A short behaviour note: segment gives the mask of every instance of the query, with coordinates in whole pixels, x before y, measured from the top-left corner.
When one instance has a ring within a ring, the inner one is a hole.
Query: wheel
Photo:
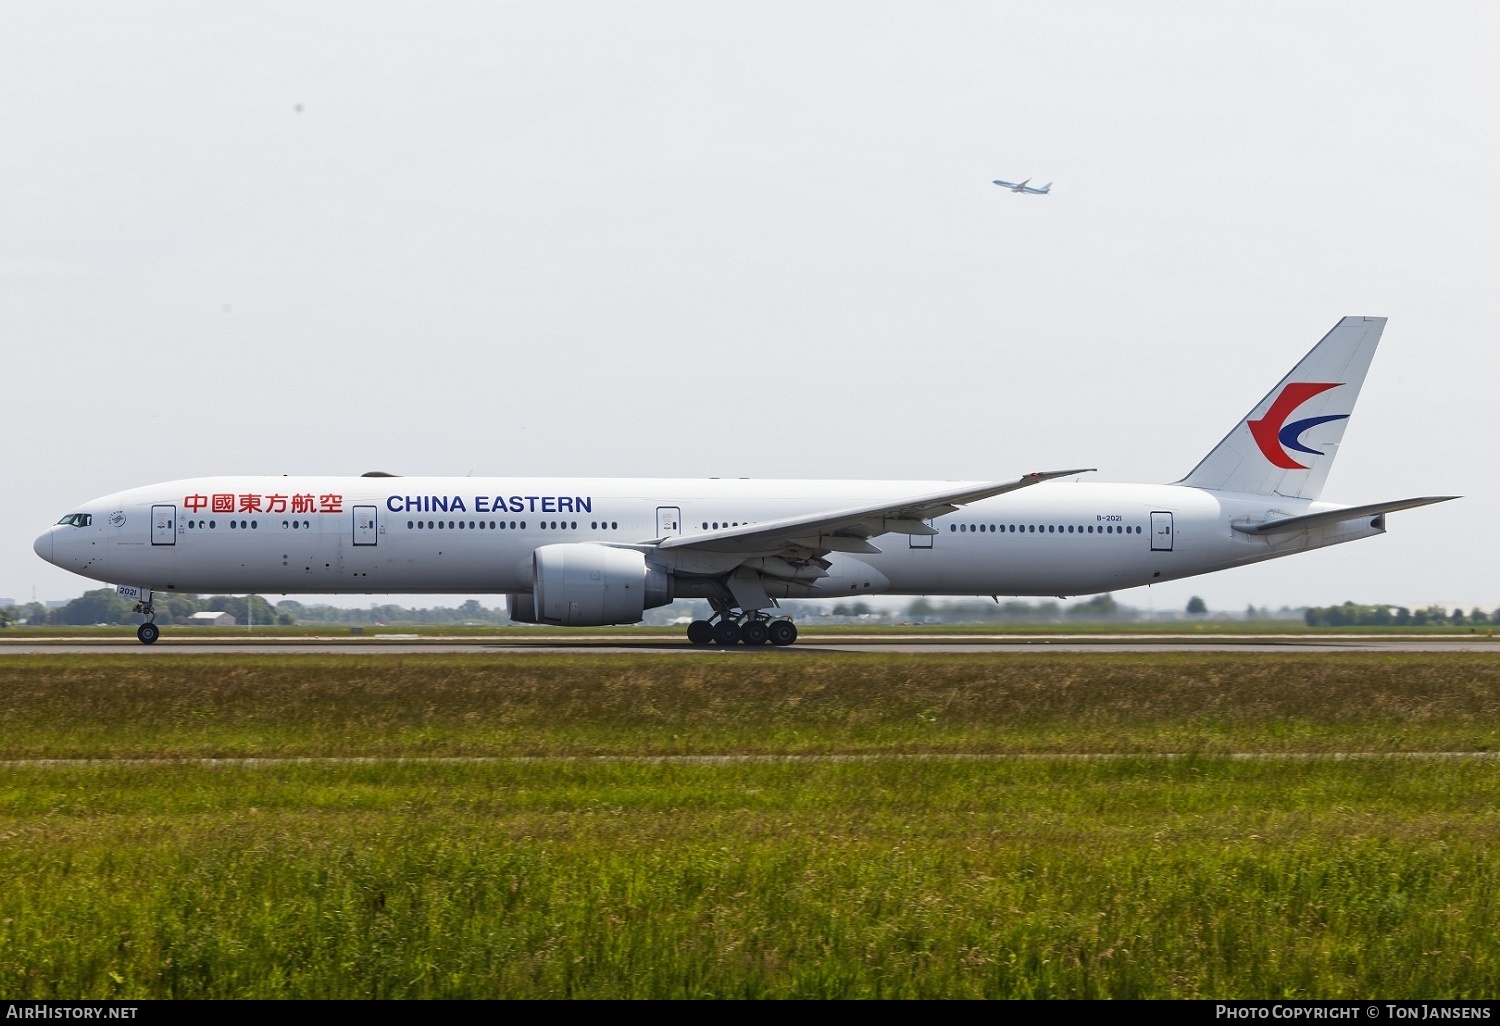
[[[766,622],[759,620],[750,620],[741,627],[741,642],[748,646],[757,646],[764,645],[769,639],[769,629]]]
[[[773,645],[784,646],[792,644],[797,638],[797,628],[792,621],[783,619],[774,621],[768,625],[769,639]]]
[[[138,628],[137,635],[141,643],[149,645],[156,642],[160,634],[159,628],[153,623],[142,623]]]
[[[722,646],[731,646],[739,642],[741,635],[740,626],[732,620],[724,619],[713,625],[713,641]]]
[[[694,645],[710,645],[714,640],[714,628],[707,620],[696,620],[691,622],[687,629],[688,640]]]

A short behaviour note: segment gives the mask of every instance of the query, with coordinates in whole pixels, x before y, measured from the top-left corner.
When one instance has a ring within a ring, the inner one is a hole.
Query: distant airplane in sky
[[[1386,321],[1383,317],[1344,317],[1185,478],[1169,485],[1067,482],[1084,470],[1066,469],[988,481],[667,480],[402,477],[373,473],[360,477],[210,477],[133,488],[79,504],[35,540],[35,552],[48,562],[96,580],[115,582],[154,621],[153,596],[174,593],[504,593],[514,621],[584,627],[638,622],[646,610],[682,598],[706,598],[715,612],[687,628],[693,644],[790,644],[798,633],[777,599],[838,599],[871,594],[1073,596],[1149,585],[1382,535],[1388,513],[1442,501],[1449,496],[1404,498],[1349,506],[1321,501],[1321,492]],[[148,621],[136,633],[147,644],[157,641],[158,626]],[[1168,399],[1136,395],[1136,404]]]
[[[1032,187],[1028,184],[1030,180],[1029,178],[1021,182],[1014,183],[1002,180],[994,180],[993,184],[999,185],[1017,193],[1043,195],[1048,193],[1052,183],[1050,182],[1041,187]]]

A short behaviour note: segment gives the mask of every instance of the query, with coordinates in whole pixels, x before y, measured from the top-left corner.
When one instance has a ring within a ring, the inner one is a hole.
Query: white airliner
[[[1085,469],[1036,473],[1002,482],[441,478],[368,474],[358,477],[210,477],[169,482],[116,493],[80,505],[35,541],[35,552],[57,566],[119,587],[149,619],[137,631],[142,643],[156,641],[152,593],[505,593],[513,621],[582,627],[635,623],[646,610],[686,597],[707,599],[715,613],[687,628],[693,644],[791,644],[798,632],[776,600],[871,595],[1070,596],[1126,589],[1261,561],[1384,533],[1387,513],[1453,498],[1437,495],[1341,507],[1318,499],[1385,323],[1384,318],[1346,317],[1183,480],[1170,484],[1114,484],[1071,481]]]
[[[1013,183],[1001,180],[994,180],[993,184],[1008,188],[1011,192],[1040,195],[1047,194],[1050,190],[1051,182],[1041,187],[1032,187],[1028,184],[1030,180],[1029,178],[1021,182]]]

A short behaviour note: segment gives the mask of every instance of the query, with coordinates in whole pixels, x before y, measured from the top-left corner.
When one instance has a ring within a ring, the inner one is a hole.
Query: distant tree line
[[[1049,600],[1032,603],[1017,600],[997,601],[961,601],[937,604],[923,598],[916,599],[905,608],[904,619],[916,623],[1051,623],[1065,619],[1134,620],[1139,616],[1135,609],[1119,605],[1110,594],[1101,594],[1064,609],[1057,602]],[[840,615],[840,607],[834,607],[834,615]]]
[[[373,605],[366,608],[344,608],[327,605],[307,605],[294,600],[284,600],[276,604],[277,613],[292,618],[287,622],[300,624],[375,625],[404,624],[408,625],[507,624],[511,622],[503,605],[497,608],[484,607],[476,600],[470,598],[455,608],[446,606],[411,608],[390,604]]]
[[[153,597],[159,625],[187,624],[195,612],[226,612],[235,617],[236,625],[378,625],[387,624],[426,625],[465,624],[510,624],[505,608],[487,608],[471,598],[455,608],[447,606],[412,608],[389,604],[360,608],[345,608],[328,605],[311,605],[288,599],[272,605],[262,596],[199,595],[158,593]],[[61,606],[49,607],[38,602],[19,604],[0,610],[0,626],[11,624],[77,626],[100,624],[138,624],[146,618],[132,610],[135,603],[119,598],[112,588],[95,589]]]
[[[1362,605],[1347,601],[1341,605],[1306,608],[1303,621],[1311,627],[1372,626],[1392,627],[1451,626],[1482,626],[1500,623],[1500,607],[1488,614],[1476,607],[1466,614],[1460,607],[1448,612],[1437,606],[1414,610],[1386,604]]]
[[[472,598],[455,607],[406,607],[388,604],[357,608],[305,604],[289,598],[272,605],[262,596],[156,594],[157,623],[167,625],[187,623],[198,611],[227,612],[235,617],[236,625],[503,625],[511,623],[504,608],[487,608]],[[1054,600],[1036,602],[964,600],[938,603],[920,597],[894,616],[910,623],[1058,623],[1068,621],[1130,622],[1141,618],[1140,610],[1120,604],[1107,592],[1064,608]],[[1351,601],[1335,606],[1306,608],[1302,620],[1310,627],[1372,626],[1395,627],[1500,625],[1500,607],[1487,615],[1482,609],[1444,611],[1440,606],[1413,610],[1389,604],[1360,605]],[[0,609],[0,628],[11,624],[48,625],[137,624],[145,618],[133,612],[133,603],[118,597],[112,589],[101,587],[61,606],[49,607],[33,601]],[[836,603],[825,615],[887,619],[892,617],[862,601]],[[709,612],[705,603],[677,603],[647,620],[665,622],[684,612],[703,617]],[[1279,616],[1251,605],[1244,613],[1246,619],[1270,619],[1297,615],[1284,608]],[[1188,615],[1203,616],[1209,611],[1201,598],[1194,597],[1187,606]]]
[[[38,602],[14,605],[3,612],[10,622],[43,625],[139,624],[146,618],[133,611],[134,603],[119,597],[112,588],[91,590],[63,605],[50,608]],[[288,624],[295,621],[285,618],[261,596],[205,596],[157,593],[153,599],[159,624],[179,624],[188,622],[194,613],[206,611],[226,612],[234,616],[237,624]]]

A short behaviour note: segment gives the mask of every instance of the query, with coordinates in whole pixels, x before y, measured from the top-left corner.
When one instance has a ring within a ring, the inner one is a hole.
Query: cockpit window
[[[77,527],[86,527],[91,525],[92,518],[91,514],[81,513],[75,513],[64,516],[58,523]]]

